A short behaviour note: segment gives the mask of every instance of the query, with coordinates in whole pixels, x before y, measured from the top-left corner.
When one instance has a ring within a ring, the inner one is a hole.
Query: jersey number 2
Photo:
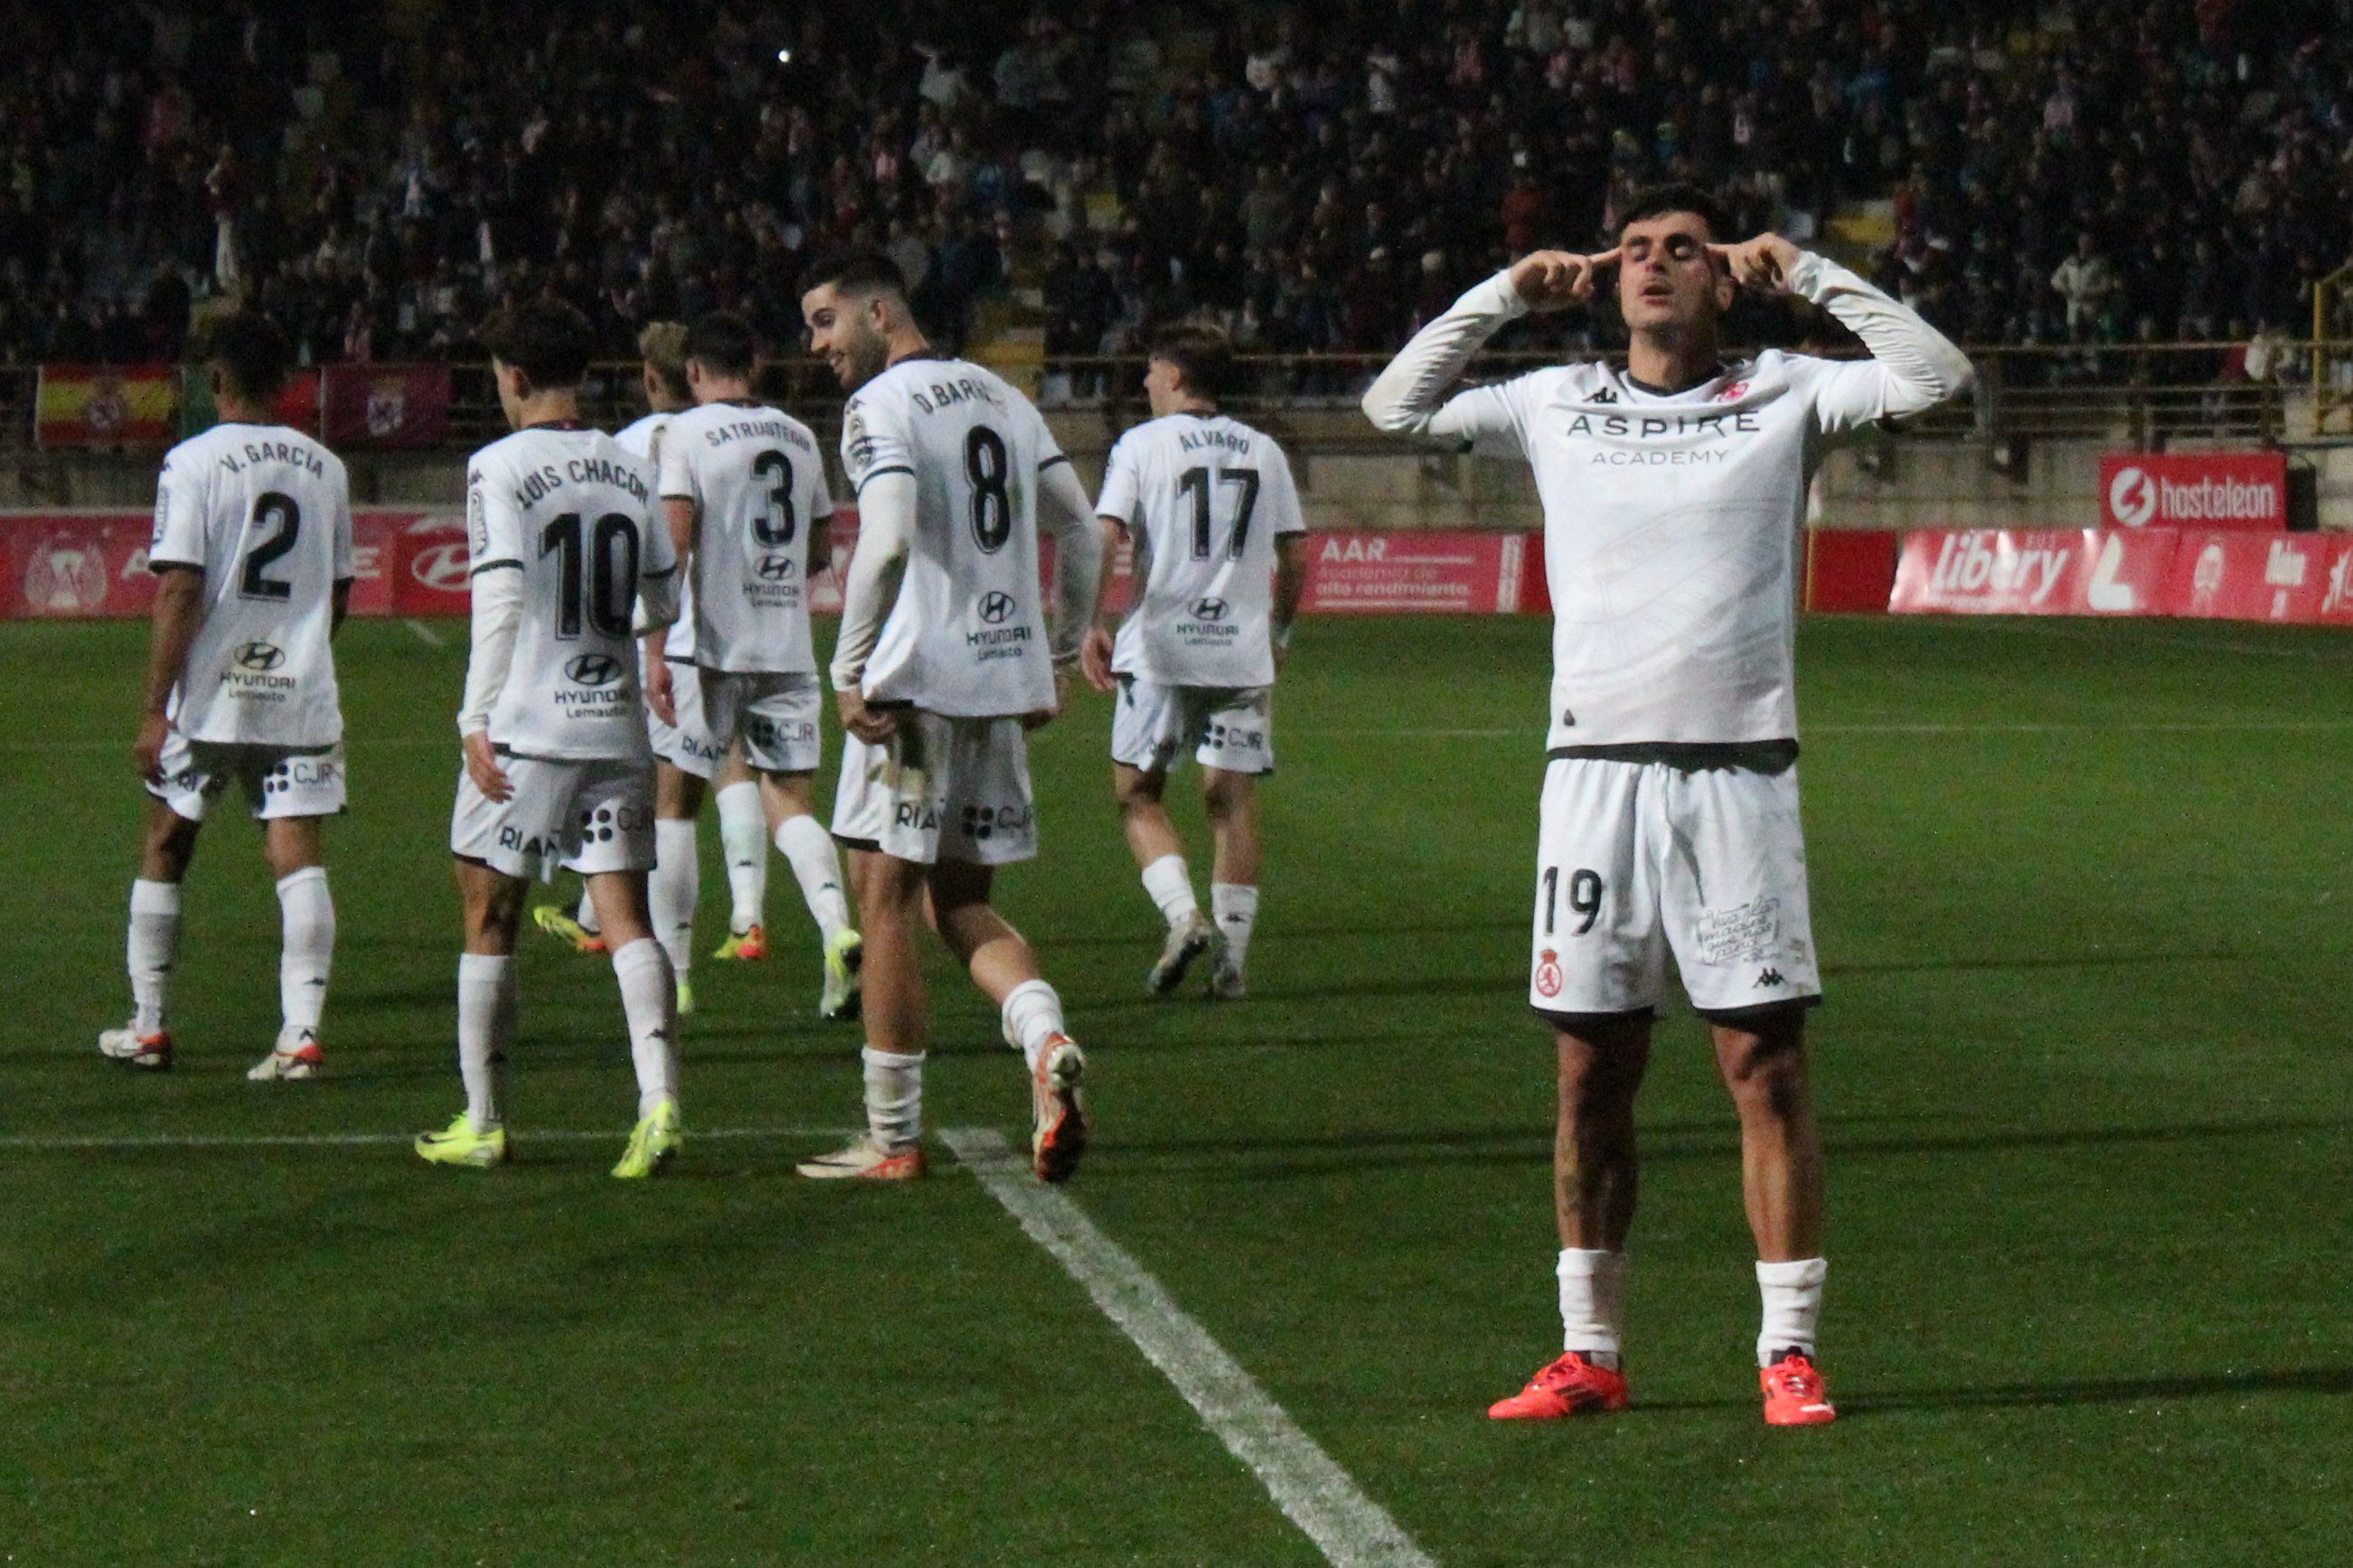
[[[1211,471],[1206,467],[1195,467],[1183,472],[1178,486],[1180,496],[1190,498],[1192,511],[1192,559],[1206,560],[1212,554]],[[1229,560],[1242,558],[1260,488],[1260,476],[1254,469],[1226,469],[1218,476],[1219,482],[1240,489],[1232,531],[1225,552]]]
[[[286,495],[269,491],[256,498],[251,521],[256,532],[268,526],[275,530],[248,548],[244,561],[239,593],[246,598],[283,601],[291,597],[291,583],[267,575],[264,569],[291,552],[299,537],[301,519],[298,502]]]
[[[558,579],[558,637],[579,637],[585,623],[603,637],[625,639],[630,637],[633,604],[639,564],[639,543],[636,523],[624,514],[607,514],[585,531],[580,514],[569,513],[556,517],[543,529],[541,555],[556,554]]]

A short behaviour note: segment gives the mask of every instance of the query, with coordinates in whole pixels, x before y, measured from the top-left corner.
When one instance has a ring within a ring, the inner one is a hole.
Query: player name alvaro
[[[575,484],[608,484],[626,490],[641,503],[649,502],[649,490],[635,466],[591,457],[571,458],[560,466],[551,463],[523,476],[514,493],[515,505],[524,510],[547,497],[566,481]]]

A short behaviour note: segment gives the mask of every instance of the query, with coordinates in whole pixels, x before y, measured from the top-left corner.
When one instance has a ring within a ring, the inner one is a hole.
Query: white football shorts
[[[1666,960],[1672,952],[1695,1011],[1718,1015],[1820,995],[1811,930],[1796,765],[1770,773],[1749,768],[1588,758],[1556,758],[1548,763],[1542,793],[1529,1001],[1541,1013],[1622,1014],[1653,1009],[1663,999]]]
[[[1273,772],[1270,721],[1271,688],[1225,689],[1167,685],[1122,674],[1113,713],[1112,754],[1114,761],[1150,773],[1166,772],[1185,744],[1193,744],[1195,759],[1202,767],[1256,775]]]
[[[1024,732],[1018,718],[952,719],[911,709],[897,710],[898,731],[882,746],[869,745],[851,736],[846,741],[832,825],[835,838],[849,847],[877,850],[911,862],[933,865],[943,859],[993,866],[1034,858],[1036,850],[1035,816]]]
[[[649,707],[647,712],[649,744],[655,756],[685,773],[706,781],[712,777],[727,749],[724,745],[712,745],[705,714],[703,672],[689,661],[668,660],[672,680],[677,724],[665,724]]]
[[[203,822],[210,802],[234,782],[241,787],[255,819],[296,818],[338,815],[346,808],[346,764],[342,743],[324,748],[294,748],[259,744],[194,742],[174,730],[159,756],[163,783],[147,784],[148,791],[185,821]]]
[[[505,804],[491,802],[461,766],[451,830],[451,852],[517,878],[552,879],[558,867],[584,875],[649,869],[656,864],[652,770],[647,762],[611,760],[575,761],[502,755],[498,759],[513,790]]]
[[[708,739],[722,755],[741,738],[745,762],[755,770],[771,773],[814,773],[821,763],[822,751],[819,715],[824,692],[818,677],[808,674],[734,673],[705,669],[701,672],[702,714]]]

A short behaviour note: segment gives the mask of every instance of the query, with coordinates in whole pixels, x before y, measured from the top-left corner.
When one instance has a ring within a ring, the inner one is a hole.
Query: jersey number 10
[[[627,640],[631,636],[634,599],[639,567],[639,540],[635,521],[624,514],[607,514],[585,530],[581,515],[570,512],[554,518],[543,531],[541,556],[556,555],[559,601],[557,637],[567,639],[580,637],[585,624],[601,636]]]

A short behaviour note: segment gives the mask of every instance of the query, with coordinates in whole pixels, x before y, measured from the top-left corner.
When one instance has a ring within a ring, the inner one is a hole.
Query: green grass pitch
[[[1824,1361],[1845,1418],[1818,1432],[1762,1427],[1749,1351],[1756,1310],[1732,1118],[1689,1015],[1665,1019],[1645,1106],[1647,1164],[1630,1295],[1633,1412],[1593,1424],[1497,1427],[1481,1413],[1553,1352],[1547,1044],[1521,1005],[1547,629],[1534,620],[1319,621],[1303,629],[1279,701],[1266,899],[1247,1003],[1148,1005],[1139,988],[1157,932],[1108,808],[1107,707],[1092,698],[1033,742],[1045,853],[1002,884],[1092,1050],[1100,1143],[1069,1193],[1440,1563],[2281,1563],[2333,1561],[2353,1528],[2353,1163],[2346,977],[2353,952],[2353,639],[2220,626],[1814,619],[1801,636],[1808,821],[1829,999],[1814,1026],[1832,1202]],[[0,1559],[23,1563],[1101,1563],[1300,1564],[1319,1557],[1172,1389],[944,1151],[919,1187],[842,1192],[789,1175],[824,1134],[693,1140],[700,1128],[844,1128],[856,1118],[855,1035],[813,1020],[818,960],[787,870],[774,868],[765,964],[701,964],[683,1056],[690,1144],[672,1176],[637,1189],[609,1180],[633,1107],[610,970],[526,936],[514,1169],[485,1175],[427,1169],[396,1142],[260,1146],[205,1139],[417,1131],[453,1113],[456,919],[446,851],[463,628],[435,646],[400,623],[353,623],[343,640],[354,809],[331,834],[341,933],[325,1082],[248,1084],[274,1025],[276,910],[248,826],[216,821],[192,876],[174,1010],[181,1068],[150,1079],[102,1063],[92,1037],[125,1014],[121,920],[141,799],[125,764],[142,627],[8,626],[0,743],[9,789],[0,1064]],[[936,965],[931,1122],[1025,1129],[1026,1092],[987,1005]],[[703,950],[718,942],[724,882],[707,825]]]

